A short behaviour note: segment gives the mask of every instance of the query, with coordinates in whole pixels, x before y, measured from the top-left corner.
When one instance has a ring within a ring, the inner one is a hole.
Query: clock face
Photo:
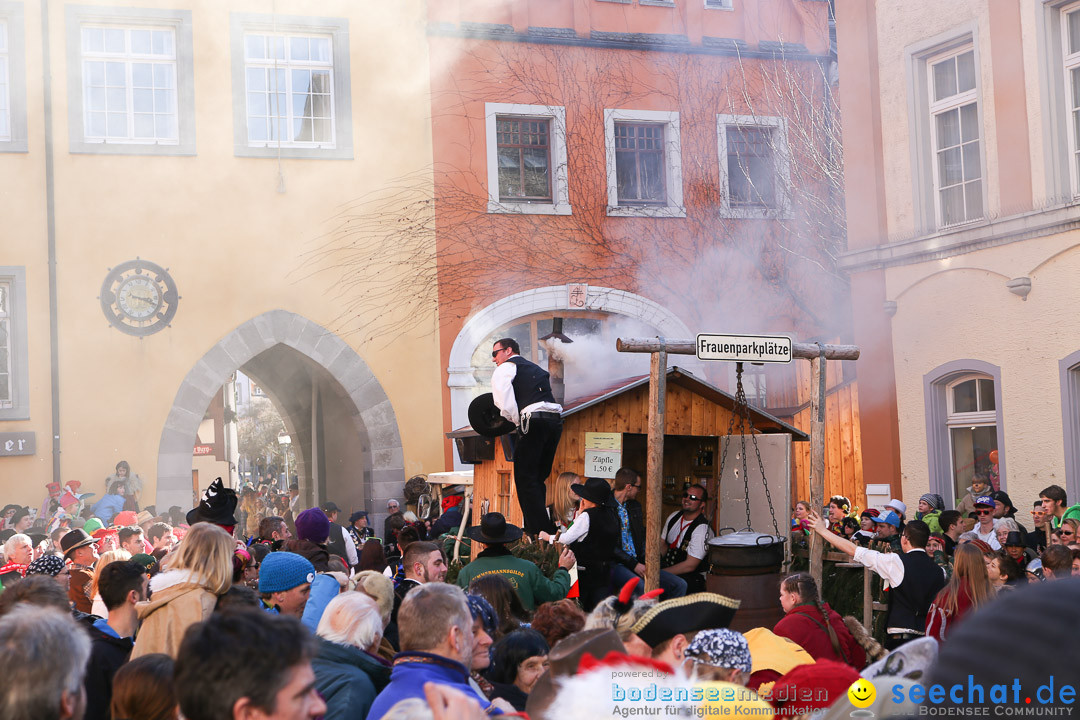
[[[175,314],[179,297],[175,283],[165,268],[144,260],[137,259],[122,264],[110,270],[103,283],[100,299],[103,311],[111,324],[123,332],[138,336],[149,335],[166,327]]]
[[[136,321],[141,321],[156,314],[162,303],[162,295],[156,283],[146,276],[137,275],[126,278],[121,285],[117,294],[117,304],[120,310],[129,318]]]

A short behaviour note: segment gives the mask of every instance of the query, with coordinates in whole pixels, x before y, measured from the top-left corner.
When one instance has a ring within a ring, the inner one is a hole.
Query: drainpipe
[[[49,25],[49,0],[41,0],[42,65],[45,157],[45,181],[46,185],[50,320],[51,411],[52,429],[52,468],[53,482],[61,483],[61,453],[58,332],[57,263],[56,253],[54,151],[52,107],[51,47]]]

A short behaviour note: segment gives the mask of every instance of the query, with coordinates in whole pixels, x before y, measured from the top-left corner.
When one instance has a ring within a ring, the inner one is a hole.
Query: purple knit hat
[[[300,513],[295,520],[297,535],[300,539],[309,541],[318,544],[324,543],[328,540],[330,531],[330,520],[320,508],[311,508]]]

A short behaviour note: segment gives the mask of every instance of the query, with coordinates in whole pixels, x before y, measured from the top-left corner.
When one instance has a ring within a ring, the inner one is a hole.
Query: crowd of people
[[[1080,574],[1080,506],[1069,506],[1060,486],[1047,487],[1032,512],[1033,530],[1019,523],[1009,495],[975,484],[969,514],[946,509],[939,495],[923,495],[912,518],[901,500],[861,512],[839,495],[820,510],[801,500],[793,509],[792,538],[799,544],[818,538],[880,576],[889,592],[883,643],[853,617],[843,617],[826,602],[816,579],[803,571],[785,576],[776,590],[783,618],[773,626],[734,631],[740,600],[705,591],[708,495],[700,484],[685,487],[680,510],[663,519],[661,545],[647,548],[637,472],[623,467],[611,481],[562,473],[546,515],[554,532],[528,533],[495,511],[473,520],[464,515],[460,495],[446,496],[436,517],[420,518],[393,499],[379,538],[362,510],[344,516],[332,501],[315,508],[262,503],[266,488],[242,487],[239,494],[215,480],[197,506],[186,513],[141,508],[130,470],[124,462],[106,495],[124,498],[123,504],[91,502],[76,485],[53,489],[39,512],[9,504],[0,514],[0,674],[0,717],[150,720],[253,718],[475,718],[503,714],[548,719],[611,715],[641,674],[672,693],[675,708],[693,715],[701,698],[679,696],[680,688],[738,689],[732,700],[756,714],[790,717],[829,711],[856,679],[888,677],[903,686],[941,671],[934,662],[940,649],[968,642],[970,614],[1053,596],[1034,586]],[[644,594],[642,577],[649,553],[663,566],[659,590]],[[463,565],[449,550],[459,531],[478,551]],[[553,546],[553,567],[546,570],[520,548]],[[878,715],[907,714],[911,706],[880,707]],[[1077,580],[1060,591],[1076,593]],[[106,520],[94,513],[115,508]]]

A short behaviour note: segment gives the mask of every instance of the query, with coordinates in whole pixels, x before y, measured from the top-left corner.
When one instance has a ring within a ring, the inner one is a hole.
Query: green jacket
[[[943,529],[941,527],[939,518],[940,518],[941,511],[937,510],[932,510],[932,511],[921,515],[920,518],[917,513],[917,518],[926,523],[932,533],[943,533]]]
[[[1080,504],[1078,504],[1067,507],[1062,517],[1062,520],[1071,518],[1080,520]],[[1059,520],[1054,516],[1051,520],[1052,528],[1057,529],[1061,524],[1061,520]]]
[[[547,578],[533,562],[512,555],[504,546],[491,546],[479,554],[477,558],[463,567],[457,578],[457,584],[466,590],[473,579],[490,574],[497,574],[507,579],[517,592],[525,608],[531,612],[540,604],[565,598],[571,586],[570,575],[566,569],[558,568],[551,579]]]

